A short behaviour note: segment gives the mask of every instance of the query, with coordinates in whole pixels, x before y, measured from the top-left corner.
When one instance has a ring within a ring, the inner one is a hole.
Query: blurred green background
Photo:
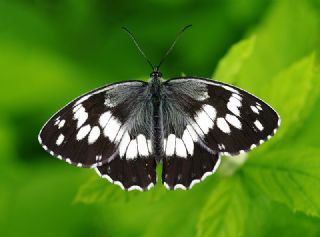
[[[164,236],[215,236],[219,237],[256,236],[320,236],[320,98],[319,94],[320,0],[295,1],[239,0],[212,1],[208,0],[142,0],[138,1],[66,0],[53,1],[45,0],[0,0],[0,114],[0,236]],[[184,34],[161,69],[166,79],[183,74],[197,76],[210,77],[239,86],[255,94],[275,107],[282,117],[282,125],[275,138],[243,157],[224,158],[217,174],[210,177],[189,191],[166,191],[160,184],[147,193],[133,192],[128,193],[97,177],[93,170],[76,168],[54,158],[42,150],[37,140],[37,135],[41,127],[51,115],[75,97],[97,87],[116,81],[147,78],[151,70],[127,36],[119,27],[126,26],[134,33],[153,62],[157,63],[173,39],[178,30],[191,22],[194,26]]]

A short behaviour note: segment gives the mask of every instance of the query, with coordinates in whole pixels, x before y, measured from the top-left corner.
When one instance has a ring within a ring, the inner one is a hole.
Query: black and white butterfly
[[[162,181],[167,189],[189,189],[209,175],[215,172],[220,162],[220,155],[235,155],[249,151],[269,139],[274,135],[280,124],[280,119],[277,113],[263,101],[243,90],[227,84],[208,79],[196,77],[185,77],[175,78],[165,81],[156,66],[153,71],[148,82],[140,81],[129,81],[111,84],[95,90],[81,96],[70,103],[53,116],[45,125],[39,135],[39,141],[50,154],[75,166],[95,168],[99,175],[126,190],[149,190],[157,182],[156,166],[162,162]]]

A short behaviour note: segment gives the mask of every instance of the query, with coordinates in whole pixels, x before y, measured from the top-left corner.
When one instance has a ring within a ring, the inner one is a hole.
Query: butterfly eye
[[[161,78],[162,77],[162,73],[158,71],[153,71],[150,75],[151,78]]]

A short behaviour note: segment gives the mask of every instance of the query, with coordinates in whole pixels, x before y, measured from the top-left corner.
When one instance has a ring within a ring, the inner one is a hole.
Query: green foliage
[[[216,71],[214,77],[227,83],[231,83],[231,84],[237,81],[237,77],[242,69],[243,65],[246,61],[251,56],[255,46],[256,39],[255,35],[250,38],[242,41],[232,46],[228,53],[228,55],[222,59],[219,63]]]
[[[319,50],[320,34],[320,4],[317,0],[299,1],[282,0],[278,1],[233,0],[221,1],[151,1],[129,2],[69,1],[0,2],[0,74],[1,82],[0,113],[0,236],[183,236],[252,237],[261,236],[320,237],[320,153],[319,144],[320,124],[320,72]],[[185,33],[162,68],[165,78],[182,74],[204,76],[213,74],[214,79],[234,84],[260,97],[277,110],[282,118],[281,126],[276,136],[260,147],[241,157],[224,157],[217,173],[189,191],[167,191],[160,185],[145,193],[134,191],[128,193],[98,177],[94,171],[71,167],[60,161],[49,157],[37,143],[37,134],[45,120],[56,110],[78,95],[101,85],[115,81],[147,77],[149,69],[120,28],[124,24],[133,31],[150,57],[158,59],[172,39],[177,30],[187,23],[194,23],[193,29]]]
[[[248,195],[246,192],[246,188],[243,184],[239,175],[236,175],[231,178],[225,178],[218,183],[212,192],[208,195],[208,199],[202,211],[198,224],[198,236],[207,236],[228,237],[241,236],[244,231],[244,227],[248,217],[249,201]]]
[[[244,168],[244,173],[267,197],[274,201],[280,202],[289,206],[292,210],[305,212],[308,215],[320,216],[320,173],[319,171],[320,167],[319,163],[320,149],[304,147],[292,148],[293,147],[272,151],[271,151],[263,156],[254,157],[248,162]]]

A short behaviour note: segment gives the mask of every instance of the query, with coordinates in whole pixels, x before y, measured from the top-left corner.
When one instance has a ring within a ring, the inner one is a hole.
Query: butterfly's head
[[[154,79],[162,78],[162,73],[158,70],[157,66],[150,75],[151,78]]]

